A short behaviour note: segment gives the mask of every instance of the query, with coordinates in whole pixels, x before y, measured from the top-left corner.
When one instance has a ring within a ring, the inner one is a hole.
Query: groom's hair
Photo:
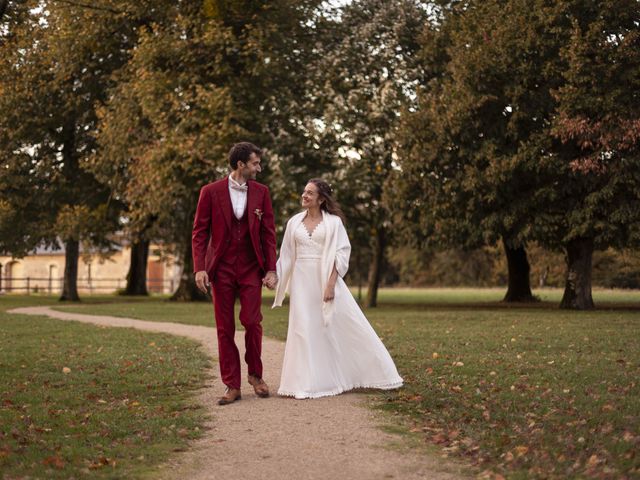
[[[250,156],[254,153],[260,157],[262,154],[262,150],[255,145],[249,142],[241,142],[234,145],[231,149],[228,156],[229,158],[229,163],[232,169],[235,170],[238,168],[238,162],[241,161],[247,163]]]

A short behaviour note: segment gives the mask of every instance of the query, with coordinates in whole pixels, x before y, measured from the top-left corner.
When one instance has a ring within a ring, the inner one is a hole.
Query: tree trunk
[[[560,308],[584,310],[591,309],[595,307],[592,297],[592,286],[591,282],[592,268],[592,256],[594,248],[594,243],[593,238],[579,238],[569,241],[566,247],[567,253],[566,261],[567,263],[567,271],[564,295],[560,304]]]
[[[7,10],[8,4],[8,0],[0,0],[0,20],[2,20],[2,18]]]
[[[127,296],[148,295],[147,286],[147,268],[149,248],[149,240],[140,240],[132,243],[131,250],[130,267],[127,276],[127,284],[125,290],[122,294]]]
[[[366,304],[366,308],[377,307],[377,297],[381,274],[382,266],[384,259],[384,254],[386,246],[386,229],[381,226],[377,230],[372,253],[372,257],[369,268],[368,286]]]
[[[62,295],[59,300],[62,301],[80,301],[77,288],[78,267],[79,255],[79,240],[67,239],[65,243],[65,265]]]
[[[196,285],[193,270],[192,248],[191,239],[191,232],[190,229],[183,259],[183,269],[179,285],[176,291],[169,300],[174,301],[208,301],[211,299],[199,290]]]
[[[507,240],[503,236],[503,244],[507,258],[508,266],[508,289],[503,300],[505,302],[536,302],[538,299],[532,295],[530,284],[530,267],[524,246],[513,247],[508,244]]]

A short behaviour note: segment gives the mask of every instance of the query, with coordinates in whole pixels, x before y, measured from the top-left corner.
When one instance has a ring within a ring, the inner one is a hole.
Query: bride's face
[[[305,187],[301,197],[301,203],[302,207],[306,209],[313,208],[319,208],[321,203],[320,196],[317,187],[314,183],[308,183]]]

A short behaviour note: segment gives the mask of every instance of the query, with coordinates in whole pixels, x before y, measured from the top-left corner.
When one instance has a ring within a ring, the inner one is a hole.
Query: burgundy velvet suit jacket
[[[206,271],[212,279],[221,258],[225,255],[231,236],[231,216],[233,212],[227,177],[202,187],[194,220],[192,235],[192,249],[194,272]],[[249,179],[247,197],[247,213],[251,240],[260,268],[265,272],[276,270],[276,239],[273,209],[268,188],[264,185]]]

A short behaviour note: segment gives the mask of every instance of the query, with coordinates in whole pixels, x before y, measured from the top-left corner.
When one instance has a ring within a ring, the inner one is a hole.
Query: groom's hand
[[[273,290],[277,284],[278,281],[276,273],[271,271],[266,274],[263,280],[263,285],[268,286],[266,287]]]
[[[205,271],[200,271],[195,274],[195,281],[197,286],[203,293],[208,294],[209,292],[209,288],[210,284],[207,272]]]

